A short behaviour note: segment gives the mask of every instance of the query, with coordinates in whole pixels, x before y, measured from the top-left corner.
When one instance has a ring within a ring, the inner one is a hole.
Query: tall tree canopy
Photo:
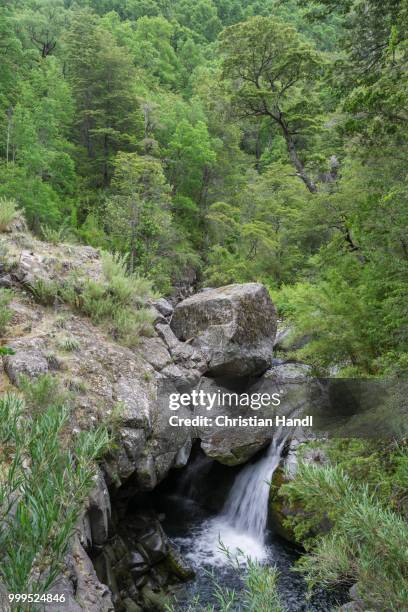
[[[340,362],[345,371],[373,373],[406,368],[407,336],[404,328],[407,257],[406,121],[407,117],[407,0],[364,1],[304,0],[199,0],[14,0],[0,4],[0,195],[15,199],[24,210],[32,228],[41,234],[45,226],[68,230],[71,237],[127,254],[130,267],[148,275],[162,292],[188,281],[196,285],[257,280],[266,283],[280,307],[301,335],[310,332],[318,312],[322,321],[337,321],[336,327],[344,332],[343,340],[333,343],[329,325],[317,326],[303,356],[323,371]],[[141,190],[140,177],[152,186],[151,192]]]

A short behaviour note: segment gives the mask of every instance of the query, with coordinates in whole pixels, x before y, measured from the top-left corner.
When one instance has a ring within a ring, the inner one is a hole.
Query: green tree
[[[202,41],[213,41],[222,28],[220,20],[217,13],[217,8],[212,0],[177,0],[174,4],[174,14],[180,24],[184,25],[199,36]]]
[[[220,38],[223,57],[223,76],[232,83],[233,96],[232,101],[235,111],[240,118],[257,117],[266,117],[279,128],[285,140],[289,157],[298,175],[305,184],[309,191],[313,192],[317,190],[316,184],[308,174],[300,155],[298,141],[316,127],[319,113],[318,103],[313,91],[313,83],[323,63],[318,53],[312,45],[301,38],[294,28],[277,19],[270,17],[254,17],[243,23],[229,27],[222,34]]]
[[[40,223],[55,224],[62,214],[68,215],[72,206],[77,184],[71,147],[68,141],[68,136],[72,121],[73,105],[69,86],[62,76],[61,68],[56,58],[50,57],[39,65],[21,85],[18,100],[13,109],[7,129],[7,142],[5,163],[1,172],[4,182],[2,192],[16,198],[25,209],[28,220],[32,227],[38,229]]]
[[[152,255],[151,248],[157,248],[157,239],[170,222],[169,210],[170,206],[170,188],[166,181],[160,161],[149,157],[143,157],[135,153],[118,153],[115,160],[115,169],[112,184],[113,193],[109,200],[107,207],[107,221],[110,234],[120,246],[130,254],[129,266],[132,272],[143,263],[145,258]]]
[[[15,15],[19,23],[23,30],[23,36],[28,42],[31,45],[38,50],[42,58],[46,58],[49,55],[55,52],[58,42],[67,19],[67,12],[64,6],[63,0],[26,0],[23,4],[21,10]]]
[[[88,186],[96,188],[108,186],[111,177],[113,160],[118,150],[132,151],[136,148],[137,138],[141,133],[141,114],[134,87],[136,75],[131,57],[127,51],[117,45],[112,35],[101,27],[96,16],[86,11],[80,11],[75,13],[66,37],[66,51],[68,79],[71,84],[75,102],[74,142],[78,145],[78,161],[81,174],[86,178]]]
[[[170,180],[177,192],[190,198],[204,206],[211,167],[216,162],[216,154],[206,125],[202,120],[193,125],[186,120],[182,120],[178,125],[167,149],[167,158]]]
[[[136,65],[146,71],[150,78],[157,78],[160,83],[165,85],[176,86],[180,79],[181,66],[172,43],[175,32],[175,26],[162,17],[142,17],[137,21],[134,39],[134,60]]]
[[[10,6],[0,6],[0,130],[1,134],[0,143],[0,155],[4,157],[7,161],[11,161],[13,157],[12,147],[10,142],[14,107],[18,97],[20,83],[20,79],[24,74],[29,64],[29,59],[26,54],[20,41],[16,34],[17,25]]]

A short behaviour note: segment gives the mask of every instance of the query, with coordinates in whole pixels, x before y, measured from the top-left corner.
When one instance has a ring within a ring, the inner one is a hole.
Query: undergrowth
[[[125,258],[107,253],[102,253],[102,269],[103,277],[102,281],[73,277],[61,283],[54,281],[39,280],[30,287],[37,301],[47,306],[52,305],[57,302],[66,303],[91,319],[95,324],[104,325],[115,339],[128,346],[136,346],[141,336],[150,336],[153,331],[152,324],[154,318],[151,311],[147,306],[147,301],[152,295],[152,286],[149,280],[128,272]]]
[[[8,231],[12,222],[19,218],[22,218],[22,213],[18,210],[17,206],[17,202],[12,198],[0,197],[0,232],[4,232]]]
[[[96,459],[102,455],[110,445],[110,435],[105,427],[80,433],[72,439],[64,435],[69,417],[69,405],[64,402],[64,394],[57,389],[57,384],[51,376],[47,375],[34,382],[24,380],[22,397],[15,394],[5,394],[0,401],[0,580],[9,593],[47,593],[61,571],[63,560],[85,501],[93,485],[93,478],[96,472]],[[31,610],[23,605],[15,610]]]
[[[356,448],[354,456],[345,454],[347,458],[345,465],[340,464],[322,467],[300,463],[295,479],[282,486],[279,492],[286,497],[293,508],[300,507],[305,511],[290,519],[297,539],[303,542],[308,552],[301,559],[297,568],[305,577],[311,589],[317,586],[325,588],[358,584],[358,592],[369,609],[394,610],[408,609],[408,524],[400,511],[401,494],[406,496],[408,473],[407,450],[397,449],[394,470],[387,476],[387,468],[381,470],[375,453],[359,459],[357,455],[363,451]],[[374,473],[400,485],[391,491],[400,501],[390,501],[390,490],[387,484],[379,482],[376,488],[368,461]],[[312,538],[308,537],[323,520],[332,525],[328,533]],[[355,441],[358,447],[361,441]]]
[[[8,289],[0,289],[0,336],[4,335],[6,331],[8,325],[12,317],[12,312],[9,307],[9,305],[13,297],[13,291]]]

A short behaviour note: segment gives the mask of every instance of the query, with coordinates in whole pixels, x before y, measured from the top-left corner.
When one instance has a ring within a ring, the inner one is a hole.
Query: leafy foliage
[[[358,592],[367,606],[376,606],[393,610],[403,609],[407,606],[408,594],[406,587],[406,554],[408,539],[408,529],[405,519],[389,508],[387,496],[379,500],[364,482],[364,478],[351,478],[339,465],[324,467],[300,464],[295,480],[283,486],[281,490],[293,504],[301,504],[307,515],[313,519],[299,521],[295,527],[296,534],[301,539],[310,532],[312,524],[324,519],[329,520],[332,526],[328,534],[319,536],[308,545],[310,552],[301,559],[298,569],[304,574],[312,588],[316,585],[330,587],[337,585],[358,583]],[[405,482],[406,486],[406,457],[405,453]]]

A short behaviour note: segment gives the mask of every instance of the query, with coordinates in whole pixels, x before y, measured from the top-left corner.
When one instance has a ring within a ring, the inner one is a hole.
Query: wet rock
[[[144,604],[143,609],[149,612],[161,612],[167,610],[170,602],[168,597],[161,591],[154,592],[150,587],[146,585],[142,590],[143,604]]]
[[[109,525],[111,513],[111,506],[109,493],[102,474],[100,471],[96,477],[96,485],[89,496],[87,513],[90,527],[92,546],[101,546],[106,543],[109,535]]]
[[[133,578],[137,580],[140,576],[146,574],[149,570],[149,566],[144,557],[137,551],[133,551],[130,555],[130,568]]]
[[[153,529],[148,533],[139,538],[138,542],[142,547],[151,565],[157,563],[165,558],[169,550],[166,537],[158,521]]]
[[[180,448],[175,458],[173,468],[180,468],[184,467],[187,463],[189,459],[192,447],[192,443],[191,439],[188,439],[181,449]]]
[[[175,309],[171,323],[171,327],[178,339],[183,341],[192,340],[192,344],[201,350],[208,364],[208,372],[214,376],[231,376],[238,377],[256,374],[266,370],[271,363],[273,347],[276,330],[276,311],[267,291],[263,285],[254,283],[239,285],[231,285],[196,294],[179,303]]]
[[[116,534],[104,547],[102,551],[94,560],[94,564],[97,575],[100,582],[108,586],[112,593],[115,606],[119,603],[123,596],[132,599],[137,598],[138,592],[133,578],[131,574],[131,555],[123,539]]]
[[[127,598],[123,600],[124,612],[143,612],[143,611],[142,607],[137,604],[132,600],[129,598]]]
[[[186,561],[180,553],[180,551],[173,545],[171,545],[168,551],[165,563],[171,575],[175,576],[183,581],[187,581],[195,577],[195,573],[192,568]]]

